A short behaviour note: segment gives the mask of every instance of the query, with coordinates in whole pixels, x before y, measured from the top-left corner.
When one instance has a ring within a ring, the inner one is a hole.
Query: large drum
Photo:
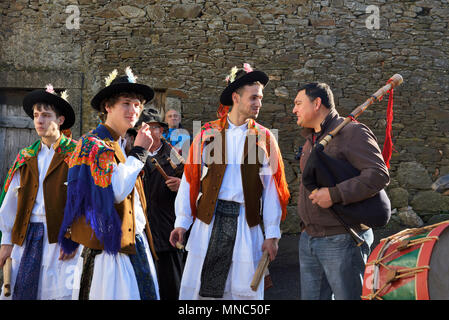
[[[369,257],[366,265],[363,284],[362,299],[367,300],[377,299],[394,300],[445,300],[449,298],[449,220],[421,228],[407,229],[381,240]]]

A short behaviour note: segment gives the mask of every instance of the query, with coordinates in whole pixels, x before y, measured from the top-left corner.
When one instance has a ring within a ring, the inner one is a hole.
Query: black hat
[[[136,83],[136,78],[132,73],[131,69],[128,66],[125,70],[127,75],[116,78],[117,74],[117,70],[114,70],[106,79],[106,87],[99,91],[94,97],[91,101],[91,106],[96,110],[100,111],[100,106],[102,101],[107,98],[115,94],[122,93],[134,93],[141,94],[144,98],[146,103],[152,100],[154,96],[154,92],[153,89],[146,85]]]
[[[143,110],[137,123],[136,122],[136,126],[140,126],[141,123],[144,122],[148,124],[151,123],[157,123],[162,127],[165,129],[169,127],[168,126],[167,124],[161,120],[161,118],[158,114],[157,110],[150,108],[148,109]]]
[[[239,88],[247,84],[253,83],[257,81],[261,82],[265,87],[269,80],[269,78],[265,73],[261,71],[253,70],[249,64],[245,63],[243,69],[237,69],[237,67],[233,67],[230,75],[225,79],[228,81],[228,85],[223,91],[220,97],[220,103],[226,106],[233,106],[232,93]]]
[[[69,129],[74,125],[75,121],[75,113],[71,105],[65,100],[67,96],[65,90],[59,97],[53,89],[53,85],[49,84],[46,90],[40,89],[34,90],[25,96],[23,102],[23,108],[26,113],[30,118],[34,119],[33,106],[37,103],[45,103],[54,106],[65,119],[63,124],[60,127],[61,130]]]

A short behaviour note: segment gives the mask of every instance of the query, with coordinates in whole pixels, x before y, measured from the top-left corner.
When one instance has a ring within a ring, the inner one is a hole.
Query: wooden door
[[[0,89],[0,170],[1,188],[3,188],[5,178],[8,171],[16,157],[19,150],[24,147],[29,146],[39,138],[34,128],[34,125],[32,120],[23,110],[22,104],[24,96],[30,91],[23,89],[11,89]]]

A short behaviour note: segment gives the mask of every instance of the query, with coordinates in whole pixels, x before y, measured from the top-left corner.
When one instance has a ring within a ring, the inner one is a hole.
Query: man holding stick
[[[249,287],[263,252],[267,251],[272,262],[277,253],[277,242],[280,237],[280,221],[286,216],[286,206],[290,195],[286,184],[282,157],[275,138],[269,130],[255,122],[262,104],[263,90],[268,82],[268,76],[261,71],[255,71],[247,63],[243,69],[233,68],[227,79],[228,85],[221,94],[220,119],[205,124],[192,143],[175,204],[176,216],[175,229],[171,232],[170,241],[173,246],[178,242],[183,242],[186,230],[192,225],[186,248],[188,255],[181,283],[180,299],[264,299],[264,282],[260,284],[256,292]],[[263,220],[265,238],[260,225]],[[225,106],[232,106],[232,110],[228,113],[229,107]]]
[[[308,300],[323,299],[360,299],[365,265],[373,239],[373,230],[362,224],[349,226],[365,241],[361,246],[357,246],[342,224],[328,208],[337,203],[348,204],[372,197],[389,183],[389,173],[374,135],[368,127],[353,120],[338,133],[324,150],[330,156],[348,161],[351,165],[360,171],[360,175],[342,182],[333,187],[321,188],[314,192],[309,192],[301,182],[299,191],[298,208],[302,230],[299,245],[301,299]],[[300,88],[294,102],[293,112],[297,117],[297,124],[303,128],[302,135],[306,138],[300,161],[300,168],[303,173],[313,146],[344,120],[335,109],[333,94],[329,86],[324,83],[310,83]]]
[[[68,130],[75,122],[75,114],[70,104],[66,101],[67,95],[65,91],[58,95],[50,84],[45,90],[35,90],[26,95],[23,101],[23,109],[33,120],[36,132],[40,138],[30,146],[20,150],[14,163],[8,173],[3,191],[0,197],[0,229],[2,233],[2,243],[0,251],[0,267],[3,267],[6,258],[11,257],[11,291],[13,300],[40,300],[71,299],[72,281],[74,274],[76,262],[81,250],[73,250],[69,255],[63,252],[57,242],[58,233],[63,219],[66,199],[68,163],[77,143],[64,134],[61,130]],[[1,298],[5,299],[5,292],[2,292]]]
[[[67,200],[63,222],[59,234],[59,242],[65,253],[71,253],[80,244],[84,245],[84,250],[78,261],[73,298],[83,300],[156,300],[160,298],[154,262],[155,256],[151,233],[145,214],[146,202],[140,174],[143,168],[153,141],[148,125],[144,123],[137,133],[133,147],[126,157],[125,152],[126,141],[124,137],[128,129],[134,127],[143,109],[143,105],[154,97],[154,92],[150,87],[136,82],[136,78],[128,66],[125,76],[117,77],[118,71],[114,70],[105,80],[106,86],[95,95],[91,102],[92,107],[100,112],[102,121],[96,128],[81,137],[74,152],[69,165]]]

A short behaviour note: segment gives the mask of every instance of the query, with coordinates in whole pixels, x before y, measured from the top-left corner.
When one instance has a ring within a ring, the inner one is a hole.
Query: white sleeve
[[[190,186],[186,179],[184,174],[183,174],[179,188],[177,194],[175,201],[175,210],[176,218],[174,228],[181,227],[187,230],[193,222],[193,218],[191,214],[190,199]]]
[[[265,239],[276,238],[281,238],[280,228],[280,224],[282,213],[282,209],[280,203],[278,194],[273,176],[270,169],[264,166],[264,167],[261,171],[260,176],[262,183],[264,187],[262,194],[263,215],[263,219],[265,231]]]
[[[1,244],[12,244],[11,240],[11,236],[12,230],[15,220],[17,211],[18,191],[20,187],[20,172],[16,171],[3,201],[2,205],[0,209],[0,230],[2,233],[1,240]]]
[[[135,185],[138,175],[143,168],[144,167],[144,163],[133,156],[128,156],[125,163],[119,163],[118,165],[114,165],[111,180],[113,191],[114,193],[115,203],[119,203],[123,201],[132,191]]]

